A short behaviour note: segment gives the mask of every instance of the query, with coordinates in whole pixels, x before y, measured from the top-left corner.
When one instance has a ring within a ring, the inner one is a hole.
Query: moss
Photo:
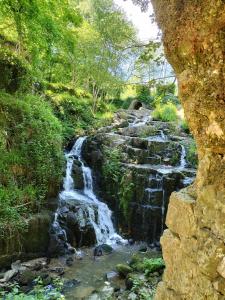
[[[127,265],[122,264],[118,264],[117,266],[116,264],[116,269],[118,272],[122,277],[126,277],[130,272],[131,274],[133,270],[132,269],[132,268]]]

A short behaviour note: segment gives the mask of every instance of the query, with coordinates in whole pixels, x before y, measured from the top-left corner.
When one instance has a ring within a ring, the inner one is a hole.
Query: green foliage
[[[180,102],[178,98],[175,94],[175,85],[174,83],[166,84],[162,84],[158,83],[156,86],[156,90],[154,94],[154,106],[162,105],[164,104],[171,103],[175,105],[175,106],[179,105]]]
[[[146,275],[150,275],[149,274],[164,268],[165,266],[164,260],[161,258],[144,258],[143,261],[143,265],[144,271]]]
[[[165,263],[161,257],[155,258],[150,258],[141,256],[140,253],[135,253],[132,257],[132,258],[129,264],[132,269],[133,269],[133,273],[129,274],[127,278],[128,280],[132,282],[132,291],[136,294],[138,299],[146,300],[153,299],[159,279],[159,275],[154,276],[154,274],[151,274],[157,271],[161,271],[165,267]],[[146,275],[144,276],[140,276],[140,273]]]
[[[25,60],[20,57],[13,52],[9,50],[4,48],[0,49],[0,70],[1,74],[0,83],[0,90],[2,89],[8,92],[13,93],[17,91],[19,89],[24,89],[25,85],[29,87],[28,77],[29,71],[29,67]]]
[[[158,120],[160,120],[166,122],[176,121],[177,119],[177,110],[175,105],[170,102],[169,103],[162,105],[158,105],[154,111],[153,112],[153,119]]]
[[[151,96],[150,93],[149,87],[145,85],[140,85],[136,86],[136,88],[137,98],[141,101],[149,105],[152,105],[154,100],[154,97]]]
[[[170,94],[174,95],[175,93],[175,85],[174,83],[166,84],[162,84],[158,83],[156,86],[156,95],[159,96],[167,96],[165,95]]]
[[[1,292],[0,290],[0,296],[2,296],[4,300],[63,300],[66,298],[62,295],[61,290],[62,292],[63,283],[62,281],[58,279],[54,280],[53,285],[45,287],[43,284],[42,279],[38,278],[35,283],[33,290],[26,294],[20,291],[18,286],[16,284],[12,289],[12,291],[8,293],[3,291]]]
[[[53,108],[55,114],[63,124],[63,136],[67,139],[71,138],[76,134],[83,134],[84,130],[87,130],[89,127],[94,126],[95,119],[93,114],[91,110],[91,100],[89,99],[77,98],[76,96],[72,96],[68,93],[63,93],[57,94],[53,93],[48,93],[49,96],[54,95],[50,99],[51,104]]]
[[[145,275],[149,275],[149,274],[161,269],[165,268],[165,264],[162,258],[151,258],[141,257],[136,254],[135,253],[132,257],[130,264],[134,271],[141,272],[145,273]]]
[[[158,131],[157,127],[155,126],[153,126],[149,125],[144,127],[143,128],[140,132],[139,137],[144,138],[148,138],[146,137],[157,135]]]
[[[132,174],[129,170],[128,172],[124,174],[121,180],[119,190],[119,198],[120,208],[122,208],[123,213],[126,219],[129,220],[130,211],[129,207],[130,209],[129,205],[133,197],[134,190],[134,186],[135,186],[132,179]]]
[[[188,162],[192,167],[196,168],[198,164],[198,160],[197,149],[196,144],[194,140],[193,139],[190,143],[185,145],[186,151],[186,158]]]
[[[189,127],[187,122],[184,118],[181,122],[181,126],[182,130],[186,133],[190,133]]]
[[[81,88],[92,95],[92,109],[95,113],[97,110],[98,99],[106,99],[109,95],[114,96],[119,95],[123,78],[123,69],[121,67],[129,56],[123,53],[123,48],[127,46],[131,41],[135,40],[135,31],[132,24],[127,20],[123,12],[114,4],[112,0],[76,1],[70,1],[64,0],[57,2],[53,1],[37,0],[29,1],[25,0],[21,1],[17,0],[2,0],[0,14],[0,45],[4,53],[10,49],[19,59],[24,60],[29,67],[29,82],[35,86],[43,82],[56,83],[62,83],[77,89]],[[15,62],[18,67],[20,62]],[[18,84],[14,89],[19,89]],[[9,83],[4,84],[6,87]],[[17,79],[20,77],[18,73]]]
[[[58,3],[51,1],[47,2],[43,0],[39,0],[29,1],[25,0],[21,1],[17,0],[12,1],[8,0],[1,0],[0,23],[0,27],[3,28],[2,33],[5,36],[9,39],[13,39],[16,51],[23,57],[27,57],[27,50],[29,53],[29,61],[32,66],[33,76],[40,78],[46,78],[51,79],[54,71],[53,66],[68,62],[68,58],[73,52],[76,41],[74,34],[74,28],[80,25],[82,18],[74,7],[68,1],[63,0]]]
[[[121,173],[121,162],[120,164],[121,156],[121,152],[117,149],[116,148],[112,150],[113,149],[108,149],[105,147],[103,151],[104,151],[104,157],[106,157],[106,160],[103,166],[103,174],[105,178],[109,178],[117,185],[120,183],[122,174]]]
[[[120,150],[116,149],[109,149],[105,148],[104,151],[104,157],[106,157],[106,160],[103,166],[103,174],[106,181],[107,183],[107,179],[113,180],[114,184],[112,188],[114,189],[115,193],[117,193],[119,197],[119,204],[121,209],[122,209],[124,216],[128,221],[129,217],[129,205],[133,195],[134,189],[134,184],[132,181],[132,173],[129,171],[124,174],[123,170],[121,168],[121,154]]]
[[[142,280],[143,279],[137,278],[135,278],[131,281],[133,282],[133,286],[131,290],[136,294],[138,298],[136,299],[145,300],[153,300],[156,291],[156,287],[153,287],[149,288],[149,284]]]
[[[49,106],[43,99],[29,95],[17,98],[1,92],[0,97],[0,148],[1,152],[0,163],[0,200],[1,204],[0,208],[1,228],[12,226],[18,228],[23,227],[23,219],[29,211],[33,211],[37,210],[44,204],[44,200],[52,189],[52,185],[57,188],[61,178],[63,158],[62,154],[62,127]],[[1,230],[2,235],[6,232]]]

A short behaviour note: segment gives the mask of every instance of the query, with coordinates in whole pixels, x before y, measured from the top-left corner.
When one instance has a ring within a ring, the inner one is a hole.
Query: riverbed
[[[128,245],[118,246],[114,249],[112,253],[104,255],[95,259],[93,257],[93,249],[87,248],[81,249],[83,258],[79,260],[76,259],[71,266],[65,269],[64,280],[69,281],[75,280],[75,285],[70,287],[66,289],[64,293],[67,300],[95,299],[92,294],[101,294],[103,288],[109,286],[115,289],[122,291],[125,289],[125,280],[120,278],[120,277],[112,272],[116,272],[116,264],[126,264],[131,258],[133,254],[138,252],[140,256],[147,257],[156,257],[160,256],[160,252],[148,250],[146,253],[142,253],[139,251],[140,247],[140,243],[132,246]],[[59,263],[63,266],[65,263],[65,261],[53,260],[51,264]],[[111,280],[107,280],[107,274],[110,276],[114,274],[115,275]],[[100,297],[96,299],[106,299],[104,296]]]

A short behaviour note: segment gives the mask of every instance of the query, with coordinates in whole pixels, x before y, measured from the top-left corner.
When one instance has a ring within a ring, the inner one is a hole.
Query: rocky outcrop
[[[102,129],[94,136],[88,138],[84,148],[83,154],[86,161],[94,170],[96,187],[96,191],[101,199],[103,199],[110,207],[114,213],[114,218],[118,228],[128,236],[137,240],[144,240],[150,243],[158,242],[165,225],[165,218],[167,210],[169,197],[173,191],[177,191],[191,182],[195,176],[195,170],[191,169],[185,161],[185,150],[182,145],[182,141],[189,141],[188,136],[180,131],[180,137],[173,136],[175,124],[169,123],[152,121],[151,115],[151,111],[144,109],[137,110],[122,110],[117,113],[112,127]],[[113,169],[118,167],[118,171]]]
[[[49,229],[51,222],[51,217],[49,212],[45,211],[34,215],[28,220],[27,219],[28,225],[27,231],[24,231],[23,234],[19,233],[17,235],[14,231],[12,236],[8,236],[8,238],[0,239],[0,267],[2,268],[10,265],[14,261],[19,258],[23,260],[25,259],[29,259],[42,256],[46,254],[48,248],[49,240]]]
[[[224,34],[225,22],[225,5],[223,0],[208,1],[153,0],[158,23],[162,29],[165,49],[167,57],[174,68],[178,78],[180,95],[187,119],[198,146],[199,160],[199,166],[195,186],[172,196],[167,218],[168,229],[161,239],[166,266],[163,282],[158,288],[156,299],[225,299],[225,278],[224,269],[225,251],[224,246],[225,238],[224,215],[225,207],[225,124],[224,69],[225,38]]]
[[[96,240],[95,231],[92,223],[90,214],[94,213],[94,219],[97,220],[98,218],[98,208],[94,203],[90,203],[88,207],[78,196],[77,199],[72,198],[64,201],[60,205],[57,210],[57,219],[55,216],[55,221],[52,223],[50,231],[50,242],[48,252],[50,256],[57,256],[66,254],[71,252],[71,247],[91,246],[95,244]]]

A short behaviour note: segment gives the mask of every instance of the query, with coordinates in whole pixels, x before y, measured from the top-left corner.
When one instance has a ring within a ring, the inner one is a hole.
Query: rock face
[[[117,113],[112,127],[108,128],[102,129],[94,136],[87,139],[83,153],[86,162],[90,165],[94,171],[95,176],[96,190],[100,198],[105,200],[115,215],[115,220],[119,229],[129,237],[139,241],[144,240],[150,243],[158,242],[165,226],[165,218],[167,210],[169,197],[173,191],[178,190],[193,181],[195,174],[195,170],[191,169],[185,161],[185,151],[180,140],[189,140],[185,132],[179,139],[171,134],[174,132],[174,124],[170,123],[151,121],[151,111],[143,108],[139,110],[122,110]],[[113,172],[112,170],[119,163],[119,169]],[[113,154],[116,150],[117,156],[116,161]]]
[[[0,239],[0,267],[2,268],[11,264],[15,260],[19,258],[22,259],[29,259],[45,255],[48,248],[49,239],[49,235],[48,230],[51,223],[51,218],[49,212],[42,212],[32,216],[28,222],[28,230],[22,234],[15,235],[6,239]]]
[[[166,230],[161,240],[166,267],[163,282],[158,288],[156,299],[225,299],[225,281],[224,270],[225,250],[224,246],[225,238],[225,129],[224,65],[225,41],[224,31],[225,27],[225,5],[223,0],[208,1],[153,0],[157,20],[163,32],[164,45],[167,57],[174,68],[178,78],[180,95],[187,119],[198,145],[199,165],[196,182],[193,187],[172,195],[166,222],[170,230]]]
[[[71,252],[69,247],[68,249],[67,242],[73,247],[90,246],[96,243],[96,239],[95,232],[93,226],[90,221],[89,213],[94,212],[96,220],[98,217],[98,208],[94,203],[89,205],[89,210],[82,200],[69,199],[63,202],[63,205],[58,208],[57,213],[57,221],[53,222],[50,229],[50,242],[48,252],[50,256],[57,256],[66,254]]]

